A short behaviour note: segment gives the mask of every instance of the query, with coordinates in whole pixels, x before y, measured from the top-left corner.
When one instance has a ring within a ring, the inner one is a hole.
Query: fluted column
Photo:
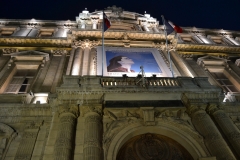
[[[209,115],[205,112],[206,111],[197,107],[198,106],[190,105],[192,106],[188,107],[188,111],[191,115],[192,124],[193,124],[198,132],[204,137],[204,141],[206,146],[210,152],[212,156],[216,156],[218,160],[235,160],[235,158],[229,147],[225,141],[224,140],[214,123],[211,119]]]
[[[82,71],[82,75],[81,73],[82,77],[84,75],[88,75],[89,71],[88,73],[89,69],[89,65],[90,61],[89,63],[90,51],[91,49],[88,45],[84,47],[84,53],[83,60]]]
[[[96,75],[97,73],[96,74],[97,64],[97,53],[95,49],[92,49],[90,53],[90,57],[89,64],[90,62],[89,67],[89,75]]]
[[[93,16],[95,17],[91,17],[92,25],[92,29],[97,29],[97,25],[99,20],[99,17]]]
[[[221,130],[224,134],[236,152],[236,153],[240,158],[240,133],[238,128],[237,127],[230,118],[222,109],[218,108],[216,104],[211,104],[208,106],[208,110],[210,114],[211,114],[213,118],[220,128]]]
[[[59,118],[60,119],[59,126],[59,130],[57,136],[56,142],[54,148],[54,155],[55,153],[54,159],[57,160],[69,160],[73,159],[74,144],[76,128],[76,124],[78,113],[78,107],[73,105],[69,106],[71,107],[65,106],[61,106],[59,110],[60,113]]]
[[[80,75],[81,62],[82,58],[82,52],[83,52],[81,48],[79,47],[78,47],[75,52],[73,64],[71,75]]]
[[[69,60],[67,69],[66,74],[66,75],[70,75],[73,63],[74,54],[75,52],[75,48],[71,48],[73,49],[71,50]]]
[[[78,64],[79,68],[78,67],[76,73],[79,73],[76,75],[88,75],[89,73],[90,64],[89,60],[90,56],[90,52],[91,48],[96,47],[99,43],[99,41],[91,41],[87,39],[82,41],[81,40],[79,41],[74,41],[73,44],[75,47],[79,47],[82,48],[83,51],[81,53],[83,52],[80,57],[77,54],[77,50],[75,54],[76,60],[79,59],[83,60],[80,62],[82,62],[81,65],[81,69],[80,67],[80,63],[79,66]],[[74,60],[74,64],[75,66],[75,62]],[[80,58],[77,58],[78,57]]]
[[[84,143],[83,150],[84,160],[101,160],[103,159],[102,144],[102,118],[100,114],[94,111],[91,111],[86,114],[85,115],[85,128],[84,139]]]

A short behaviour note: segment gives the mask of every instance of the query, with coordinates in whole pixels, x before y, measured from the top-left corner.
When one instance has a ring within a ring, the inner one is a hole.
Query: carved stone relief
[[[1,123],[0,124],[0,159],[4,159],[7,151],[11,142],[17,135],[16,131],[15,133],[14,130],[12,128],[5,124]]]
[[[18,49],[16,48],[6,48],[2,49],[3,54],[9,54],[13,53],[18,52]]]
[[[168,159],[172,159],[185,160],[183,159],[193,160],[193,157],[189,154],[187,150],[178,143],[175,141],[167,137],[159,135],[153,134],[147,133],[149,134],[145,134],[133,137],[124,144],[118,153],[117,160],[127,159],[128,160],[147,160]]]
[[[30,160],[32,156],[32,153],[34,149],[36,141],[38,135],[39,129],[42,124],[42,121],[37,122],[31,121],[27,121],[25,125],[25,129],[23,134],[22,137],[20,144],[21,147],[18,148],[16,155],[14,159],[15,160]]]
[[[80,47],[84,49],[87,48],[93,48],[97,46],[100,42],[101,41],[94,41],[96,40],[91,41],[87,39],[85,40],[81,41],[83,40],[76,41],[78,40],[74,40],[72,46],[75,47]]]

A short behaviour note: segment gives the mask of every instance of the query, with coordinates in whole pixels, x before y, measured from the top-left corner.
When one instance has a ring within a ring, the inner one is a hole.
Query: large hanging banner
[[[150,77],[154,75],[158,77],[171,77],[171,73],[158,50],[153,48],[133,48],[111,47],[104,47],[105,50],[103,54],[102,51],[102,47],[98,47],[97,50],[97,75],[100,75],[114,77],[122,77],[123,74],[125,74],[129,77],[135,77],[139,74],[141,74],[141,70],[140,67],[143,66],[143,69],[146,77]]]

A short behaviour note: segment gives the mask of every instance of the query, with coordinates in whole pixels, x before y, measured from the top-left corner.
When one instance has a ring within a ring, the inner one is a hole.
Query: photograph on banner
[[[135,77],[139,74],[141,74],[141,68],[139,67],[143,66],[143,69],[145,73],[145,76],[150,77],[154,75],[158,77],[168,77],[170,72],[168,68],[160,55],[157,50],[153,49],[144,49],[136,48],[132,49],[118,48],[110,47],[106,47],[105,51],[103,55],[103,76],[113,76],[119,77],[125,74],[130,77]],[[99,51],[100,53],[100,48]],[[97,66],[100,67],[102,66]]]

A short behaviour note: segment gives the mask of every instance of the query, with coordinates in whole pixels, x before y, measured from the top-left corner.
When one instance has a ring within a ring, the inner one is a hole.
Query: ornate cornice
[[[91,41],[88,39],[84,39],[86,40],[81,41],[83,40],[76,41],[78,40],[74,40],[72,46],[75,47],[80,47],[84,49],[87,48],[93,48],[97,46],[100,42],[101,41],[94,41],[96,40]]]
[[[4,37],[5,38],[1,37],[3,38],[0,38],[0,43],[3,45],[16,45],[23,46],[27,45],[34,46],[56,46],[67,47],[71,47],[72,42],[71,38],[63,39],[53,39],[43,38],[45,39],[37,38],[31,38],[31,39],[23,37],[25,38],[8,37],[10,38],[8,38]]]
[[[156,33],[150,33],[152,34],[145,32],[135,32],[117,31],[108,31],[104,33],[104,38],[109,39],[122,39],[122,38],[127,32],[128,38],[128,39],[137,40],[156,40],[160,41],[161,40],[165,40],[165,36],[164,34]],[[80,38],[89,37],[98,38],[102,38],[102,31],[98,30],[99,31],[93,31],[73,30],[72,33],[75,36]],[[169,39],[173,39],[174,37],[174,35],[169,35],[168,37]]]
[[[240,47],[234,46],[229,46],[213,45],[208,45],[204,44],[206,45],[196,44],[177,44],[177,48],[176,46],[177,51],[187,51],[192,52],[190,51],[195,52],[205,52],[207,53],[212,52],[216,52],[214,53],[218,52],[231,53],[240,53]]]

